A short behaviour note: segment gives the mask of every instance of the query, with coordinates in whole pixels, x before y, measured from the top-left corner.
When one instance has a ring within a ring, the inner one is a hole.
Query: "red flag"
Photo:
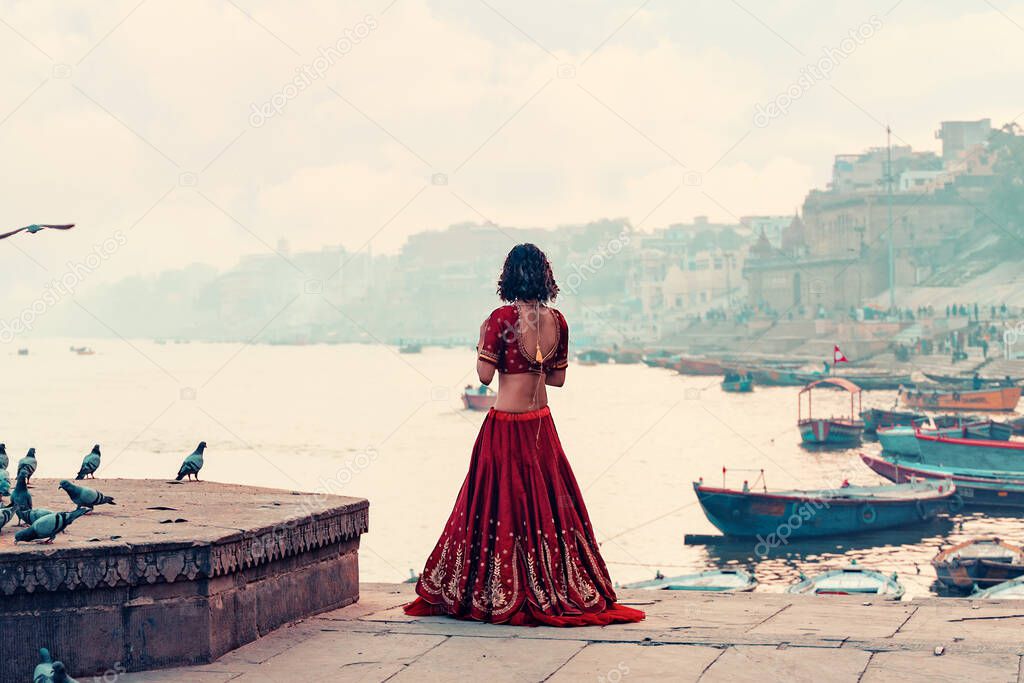
[[[834,358],[834,363],[845,362],[849,362],[848,360],[837,345],[834,345],[834,350],[833,354]]]

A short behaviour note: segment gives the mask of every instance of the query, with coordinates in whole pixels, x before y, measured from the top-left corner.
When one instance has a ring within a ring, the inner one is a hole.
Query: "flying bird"
[[[0,443],[0,469],[5,470],[8,468],[9,462],[9,458],[6,452],[6,447],[4,443]]]
[[[15,536],[15,542],[21,542],[45,539],[44,543],[48,544],[52,543],[56,535],[77,519],[89,511],[85,508],[79,508],[74,511],[68,512],[51,513],[40,518],[31,524],[31,526],[18,532]]]
[[[116,505],[113,498],[105,495],[98,491],[90,488],[74,484],[67,480],[62,480],[59,484],[59,488],[63,489],[72,501],[80,508],[87,508],[90,512],[94,506],[98,505],[107,504]]]
[[[11,495],[11,504],[15,511],[20,521],[21,525],[27,524],[28,511],[32,510],[32,497],[27,488],[25,474],[19,474],[15,488]]]
[[[81,468],[76,477],[76,480],[81,480],[87,477],[95,478],[94,474],[100,465],[101,456],[100,449],[100,445],[96,443],[93,447],[91,452],[84,457]]]
[[[34,234],[46,229],[68,230],[76,226],[74,224],[32,224],[6,233],[0,234],[0,240],[14,235],[23,231],[26,231],[31,234]]]
[[[205,449],[207,445],[205,441],[201,441],[198,445],[195,451],[185,458],[175,480],[180,481],[187,476],[192,477],[198,482],[198,474],[204,463],[203,459]]]
[[[26,485],[30,480],[37,468],[37,459],[35,455],[36,449],[33,447],[28,450],[26,456],[19,460],[17,467],[17,473],[19,477],[23,473],[25,473]]]

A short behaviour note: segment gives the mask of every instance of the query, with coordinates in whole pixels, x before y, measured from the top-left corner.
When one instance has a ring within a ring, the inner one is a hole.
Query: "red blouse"
[[[544,371],[546,373],[566,368],[568,363],[568,325],[563,315],[556,309],[550,309],[554,314],[557,321],[557,340],[554,350],[541,348],[546,357],[542,364],[538,364],[535,359],[536,349],[531,350],[524,348],[522,336],[518,332],[519,311],[516,305],[505,305],[494,310],[487,319],[482,345],[478,350],[478,358],[495,365],[500,373],[513,374]]]

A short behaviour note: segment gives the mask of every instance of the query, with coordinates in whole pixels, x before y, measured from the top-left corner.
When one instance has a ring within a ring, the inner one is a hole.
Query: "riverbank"
[[[400,607],[414,596],[411,584],[362,584],[359,603],[284,627],[205,666],[122,675],[121,683],[149,683],[186,680],[205,683],[322,679],[372,681],[476,680],[501,681],[637,681],[661,678],[684,681],[810,681],[960,680],[1021,681],[1020,627],[1024,626],[1024,611],[1018,603],[926,598],[907,602],[886,602],[864,597],[813,597],[760,593],[740,594],[622,591],[622,602],[648,611],[645,622],[599,628],[564,629],[497,626],[438,617],[411,618]]]

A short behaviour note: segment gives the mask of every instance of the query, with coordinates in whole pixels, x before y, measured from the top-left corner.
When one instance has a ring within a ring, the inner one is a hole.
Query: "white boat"
[[[655,578],[651,580],[626,584],[621,588],[630,589],[697,591],[728,592],[743,592],[753,590],[757,584],[756,578],[748,572],[742,569],[720,569],[673,577],[664,577],[659,571]]]
[[[1003,582],[989,588],[976,592],[972,597],[984,599],[1013,600],[1019,600],[1024,599],[1024,577]]]
[[[873,570],[862,568],[854,564],[840,569],[828,571],[808,577],[800,573],[801,581],[788,587],[786,592],[793,594],[822,595],[876,595],[891,600],[899,600],[906,590],[899,582],[895,573],[889,576]]]

